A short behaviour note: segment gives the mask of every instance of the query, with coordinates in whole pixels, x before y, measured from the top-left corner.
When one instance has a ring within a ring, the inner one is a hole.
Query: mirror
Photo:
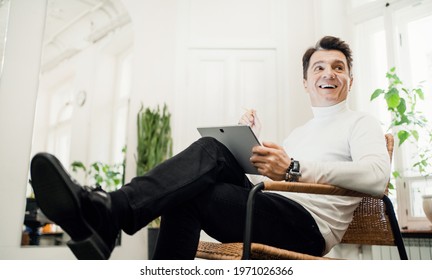
[[[0,81],[1,79],[3,70],[4,52],[5,44],[7,36],[7,29],[9,17],[10,0],[0,0],[0,41],[1,39],[0,46]]]
[[[58,157],[70,174],[81,184],[91,186],[97,184],[110,191],[120,187],[123,182],[127,119],[131,86],[131,75],[133,50],[132,27],[130,16],[120,0],[89,0],[81,1],[59,0],[48,0],[37,104],[35,117],[32,150],[32,155],[42,151],[51,153]],[[22,235],[22,246],[44,246],[65,244],[69,239],[59,226],[55,225],[45,217],[38,207],[29,182],[26,199],[27,203]]]

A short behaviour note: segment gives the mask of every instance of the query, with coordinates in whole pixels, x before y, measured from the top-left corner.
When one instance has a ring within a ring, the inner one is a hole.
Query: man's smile
[[[321,88],[324,89],[333,89],[337,88],[337,85],[325,84],[323,84],[318,86]]]

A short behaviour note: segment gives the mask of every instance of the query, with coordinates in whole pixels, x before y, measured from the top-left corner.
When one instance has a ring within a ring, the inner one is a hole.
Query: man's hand
[[[263,146],[255,146],[252,150],[253,154],[250,160],[262,175],[266,176],[273,180],[279,181],[285,179],[286,170],[290,166],[291,160],[282,147],[274,143],[270,142],[263,142]]]
[[[258,139],[261,131],[261,123],[258,117],[255,109],[249,109],[243,114],[238,123],[239,124],[245,125],[249,125]]]

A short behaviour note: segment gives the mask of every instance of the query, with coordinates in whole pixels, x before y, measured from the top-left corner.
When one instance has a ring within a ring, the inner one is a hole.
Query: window
[[[118,163],[123,162],[124,156],[122,151],[125,146],[127,131],[127,121],[129,109],[129,99],[131,88],[132,54],[131,49],[119,54],[117,60],[117,68],[118,70],[116,78],[116,91],[114,95],[113,113],[114,117],[113,126],[112,146],[113,156],[113,162]]]
[[[426,104],[432,104],[432,38],[428,35],[432,29],[432,3],[428,5],[421,5],[408,7],[397,12],[395,16],[398,24],[399,38],[399,64],[402,71],[403,78],[407,81],[409,87],[416,87],[422,83],[425,96],[425,101],[420,104],[419,108],[428,119],[431,126],[432,124],[432,113]],[[420,225],[425,216],[422,207],[422,195],[432,193],[432,178],[422,177],[419,172],[408,168],[412,165],[413,159],[418,155],[418,148],[407,146],[402,153],[403,157],[402,165],[406,171],[403,178],[403,188],[397,193],[407,198],[404,205],[406,220],[406,226]],[[425,134],[420,136],[420,147],[427,145]]]
[[[67,81],[56,88],[54,88],[50,95],[51,95],[49,107],[49,129],[48,127],[47,149],[50,153],[55,154],[61,162],[69,163],[70,155],[71,124],[71,119],[73,115],[73,90],[71,81]]]
[[[354,50],[356,57],[362,57],[356,63],[354,88],[355,94],[353,101],[359,109],[372,113],[382,122],[383,128],[388,129],[389,117],[384,101],[374,102],[368,101],[375,88],[387,88],[385,73],[394,65],[397,73],[402,80],[405,86],[410,88],[417,87],[423,81],[423,90],[425,94],[425,101],[421,103],[421,110],[427,117],[432,126],[432,113],[426,104],[432,104],[432,39],[429,35],[432,28],[432,0],[418,2],[402,1],[353,1],[351,7],[355,29]],[[398,210],[398,216],[401,226],[408,227],[425,227],[428,223],[422,208],[422,194],[432,194],[432,178],[424,177],[411,168],[413,160],[418,153],[418,148],[404,144],[401,148],[395,147],[397,155],[393,163],[395,169],[403,173],[403,178],[396,181],[397,192],[393,192],[391,196]],[[358,2],[365,2],[369,8],[356,9]]]

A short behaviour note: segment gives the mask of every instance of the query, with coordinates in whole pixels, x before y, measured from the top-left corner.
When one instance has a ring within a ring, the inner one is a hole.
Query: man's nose
[[[324,78],[330,79],[334,79],[335,78],[335,74],[334,70],[330,67],[326,67],[324,70]]]

